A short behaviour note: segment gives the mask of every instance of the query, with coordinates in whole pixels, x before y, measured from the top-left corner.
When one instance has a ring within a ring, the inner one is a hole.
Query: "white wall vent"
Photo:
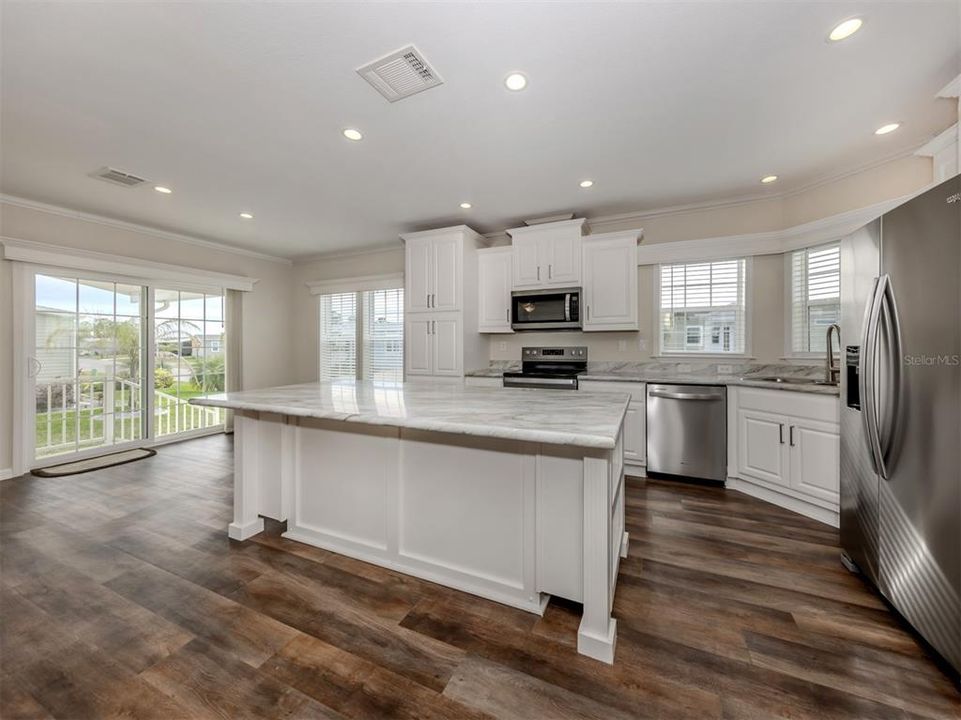
[[[147,181],[143,178],[114,168],[104,166],[91,174],[92,177],[103,180],[110,183],[128,187],[134,187]]]
[[[383,96],[390,102],[394,102],[439,85],[444,82],[437,72],[433,69],[420,51],[411,44],[357,69],[358,73],[366,80]]]

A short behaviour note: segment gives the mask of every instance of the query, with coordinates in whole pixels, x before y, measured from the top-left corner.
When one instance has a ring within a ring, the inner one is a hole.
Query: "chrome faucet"
[[[841,346],[841,332],[838,324],[832,324],[827,327],[826,336],[825,383],[837,385],[839,383],[840,365],[835,365],[832,344],[832,330],[836,333],[838,340],[838,351],[840,356]]]

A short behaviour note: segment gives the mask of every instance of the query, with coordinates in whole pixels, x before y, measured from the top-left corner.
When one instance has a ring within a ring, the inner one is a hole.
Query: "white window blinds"
[[[403,321],[403,290],[399,288],[366,291],[320,294],[320,380],[344,379],[366,379],[388,381],[403,381]]]
[[[320,296],[320,379],[356,378],[357,293],[337,293]]]
[[[840,243],[830,244],[796,251],[791,254],[791,332],[792,354],[823,353],[826,347],[826,331],[828,326],[839,321],[840,309]]]
[[[742,354],[746,352],[746,259],[664,265],[659,268],[660,289],[659,306],[660,330],[660,352],[664,354],[696,353],[711,354]]]
[[[363,378],[375,380],[403,381],[403,289],[399,289],[375,290],[361,293],[364,310],[363,330],[364,346]]]

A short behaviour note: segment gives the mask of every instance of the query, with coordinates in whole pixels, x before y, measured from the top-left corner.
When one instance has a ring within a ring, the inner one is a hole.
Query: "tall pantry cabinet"
[[[465,372],[487,366],[489,361],[488,339],[478,333],[478,249],[483,246],[483,237],[465,225],[450,227],[401,235],[405,245],[405,373],[406,377],[461,378]]]

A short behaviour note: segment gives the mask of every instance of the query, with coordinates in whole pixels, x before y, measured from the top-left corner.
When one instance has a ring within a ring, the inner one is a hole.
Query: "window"
[[[790,256],[791,318],[791,354],[824,353],[826,346],[826,330],[831,324],[839,322],[840,312],[840,243],[831,244],[795,251]]]
[[[392,288],[366,291],[325,294],[320,296],[320,380],[328,380],[348,378],[388,381],[403,381],[403,345],[403,288]]]
[[[747,260],[742,259],[665,265],[659,267],[659,345],[661,354],[746,354],[746,288]]]

